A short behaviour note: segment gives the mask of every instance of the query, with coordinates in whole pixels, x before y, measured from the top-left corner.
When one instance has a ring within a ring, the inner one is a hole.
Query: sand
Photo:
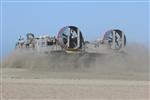
[[[31,50],[30,51],[22,50],[17,50],[15,51],[3,61],[2,71],[1,76],[2,74],[2,94],[3,100],[15,99],[16,100],[27,100],[25,99],[34,100],[49,100],[53,99],[72,100],[76,99],[87,100],[94,100],[107,99],[112,100],[116,99],[131,100],[135,99],[144,100],[148,100],[149,98],[149,53],[149,49],[145,46],[141,44],[133,43],[129,43],[124,51],[117,51],[108,49],[105,45],[99,48],[95,48],[91,45],[88,45],[88,47],[85,51],[89,53],[75,54],[67,54],[62,52],[56,53],[45,52],[45,53],[36,53]]]
[[[149,85],[147,82],[143,81],[133,81],[113,80],[104,80],[90,79],[92,80],[84,79],[79,80],[71,79],[6,79],[8,80],[4,80],[3,85],[4,90],[3,91],[3,97],[6,99],[25,100],[46,100],[80,100],[102,100],[107,99],[112,100],[116,99],[121,100],[148,100],[148,95],[149,97],[148,91],[149,87],[147,86]]]

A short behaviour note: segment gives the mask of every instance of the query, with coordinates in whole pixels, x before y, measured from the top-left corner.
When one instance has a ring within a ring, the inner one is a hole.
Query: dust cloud
[[[109,74],[114,73],[118,75],[123,74],[128,74],[129,78],[131,74],[141,75],[139,74],[145,75],[142,77],[148,78],[149,68],[149,48],[141,44],[135,43],[131,43],[126,46],[126,47],[124,51],[110,51],[106,49],[104,50],[110,52],[108,53],[102,53],[102,49],[99,48],[99,52],[94,53],[88,53],[88,49],[87,48],[87,53],[80,53],[76,54],[72,53],[72,54],[61,52],[57,52],[49,53],[51,52],[39,53],[32,50],[16,50],[4,60],[3,61],[3,68],[20,68],[31,70],[47,71],[52,72],[77,72],[104,73]]]

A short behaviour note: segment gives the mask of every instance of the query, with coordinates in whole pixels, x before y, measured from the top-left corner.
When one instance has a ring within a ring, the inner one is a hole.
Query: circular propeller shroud
[[[112,46],[113,44],[113,32],[115,36],[114,35],[115,39],[115,41],[114,39],[115,43],[114,46],[116,47],[113,49],[121,49],[122,47],[122,45],[123,43],[125,48],[126,44],[126,37],[124,33],[122,33],[124,32],[118,29],[113,29],[111,30],[110,30],[106,32],[105,33],[103,39],[103,41],[107,41],[104,43],[108,42],[106,43]]]
[[[84,39],[82,35],[82,33],[79,29],[78,27],[74,26],[66,26],[62,28],[61,28],[59,32],[58,31],[57,39],[60,46],[65,49],[71,48],[72,49],[82,49],[82,48],[84,44]]]

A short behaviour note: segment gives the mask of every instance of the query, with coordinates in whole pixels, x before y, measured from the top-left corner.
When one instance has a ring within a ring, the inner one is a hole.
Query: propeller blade
[[[66,37],[67,39],[67,35],[63,33],[62,35]]]

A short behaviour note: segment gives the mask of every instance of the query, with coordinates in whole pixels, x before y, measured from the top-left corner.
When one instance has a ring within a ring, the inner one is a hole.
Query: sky
[[[124,1],[120,2],[116,0],[114,1],[107,1],[97,2],[95,1],[93,2],[89,0],[83,0],[83,2],[75,2],[70,0],[69,2],[65,1],[52,1],[54,2],[46,1],[34,0],[32,1],[28,0],[24,1],[14,0],[16,1],[7,0],[3,0],[1,3],[1,39],[1,48],[2,52],[0,56],[5,56],[12,52],[14,50],[15,44],[17,41],[19,36],[21,35],[25,37],[26,39],[26,33],[32,32],[36,35],[48,34],[52,36],[56,36],[58,32],[61,28],[65,26],[72,25],[77,26],[82,32],[85,39],[91,41],[95,40],[101,36],[101,34],[110,29],[117,28],[117,29],[121,29],[125,34],[127,38],[127,42],[137,42],[142,43],[147,45],[148,44],[149,36],[149,9],[150,11],[149,2],[147,1],[133,0],[132,2],[130,1]]]

